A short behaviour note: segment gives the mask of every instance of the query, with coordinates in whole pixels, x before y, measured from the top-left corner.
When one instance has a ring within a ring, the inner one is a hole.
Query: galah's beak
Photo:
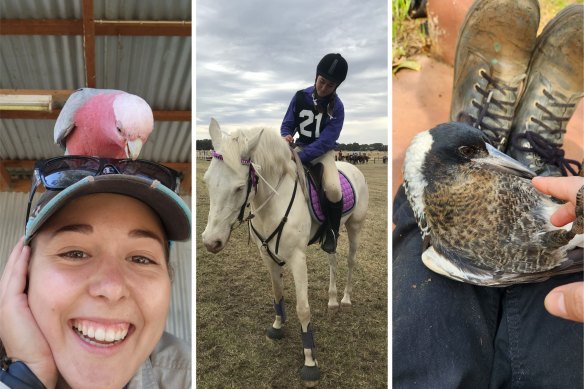
[[[139,139],[132,140],[128,140],[126,144],[126,154],[127,158],[129,158],[133,160],[137,159],[140,153],[143,144],[142,140],[138,138]]]

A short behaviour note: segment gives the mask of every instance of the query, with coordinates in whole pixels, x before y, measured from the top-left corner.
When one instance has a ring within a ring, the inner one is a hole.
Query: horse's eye
[[[238,187],[235,189],[235,192],[239,193],[239,192],[243,191],[245,187],[243,185]]]

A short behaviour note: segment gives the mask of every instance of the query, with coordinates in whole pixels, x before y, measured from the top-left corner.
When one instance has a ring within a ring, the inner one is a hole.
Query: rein
[[[231,227],[231,231],[240,226],[243,222],[247,221],[249,230],[253,232],[257,238],[261,241],[263,247],[274,262],[280,266],[284,266],[286,262],[278,258],[279,244],[283,229],[288,219],[296,194],[298,183],[298,174],[296,178],[291,198],[285,213],[279,224],[273,232],[265,239],[261,235],[252,224],[252,220],[255,216],[254,211],[250,210],[248,216],[244,218],[245,208],[249,206],[249,197],[252,187],[257,193],[258,180],[258,176],[264,180],[256,171],[253,166],[251,159],[241,159],[240,164],[249,166],[246,197],[241,207],[237,220],[239,223],[234,223]],[[272,191],[268,197],[255,211],[255,213],[259,212],[272,198],[274,194],[277,194],[277,190],[280,186],[282,179],[280,179],[275,189],[266,182],[266,184]],[[275,253],[270,249],[269,242],[276,236],[276,240]],[[223,156],[219,153],[213,150],[211,156],[223,161]]]
[[[285,261],[279,259],[278,255],[279,247],[280,240],[284,226],[286,222],[294,201],[298,184],[298,178],[296,178],[294,188],[292,194],[291,199],[287,208],[284,216],[279,224],[276,228],[268,237],[264,239],[255,228],[252,223],[250,218],[249,222],[249,227],[260,241],[268,254],[273,261],[280,266],[285,265]],[[276,240],[275,253],[270,250],[269,243],[276,235]]]

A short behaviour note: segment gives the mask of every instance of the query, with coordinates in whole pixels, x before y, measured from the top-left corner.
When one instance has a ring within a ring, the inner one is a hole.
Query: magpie
[[[500,286],[543,281],[554,275],[582,271],[584,263],[584,210],[584,187],[578,192],[576,210],[577,218],[575,222],[561,228],[550,224],[550,217],[564,202],[537,191],[531,184],[534,172],[492,146],[483,132],[465,123],[452,122],[439,125],[415,136],[406,152],[403,170],[405,191],[423,237],[424,245],[422,261],[431,270],[455,280],[483,286]]]

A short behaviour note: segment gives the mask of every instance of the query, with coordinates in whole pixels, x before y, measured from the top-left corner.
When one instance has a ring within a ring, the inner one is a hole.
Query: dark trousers
[[[556,318],[544,309],[544,298],[550,290],[559,285],[582,280],[582,273],[555,277],[544,282],[502,288],[480,287],[451,280],[427,269],[421,261],[422,239],[402,186],[393,203],[393,220],[395,227],[393,234],[393,388],[435,388],[439,389],[462,388],[477,389],[484,388],[573,389],[584,388],[583,324]]]

